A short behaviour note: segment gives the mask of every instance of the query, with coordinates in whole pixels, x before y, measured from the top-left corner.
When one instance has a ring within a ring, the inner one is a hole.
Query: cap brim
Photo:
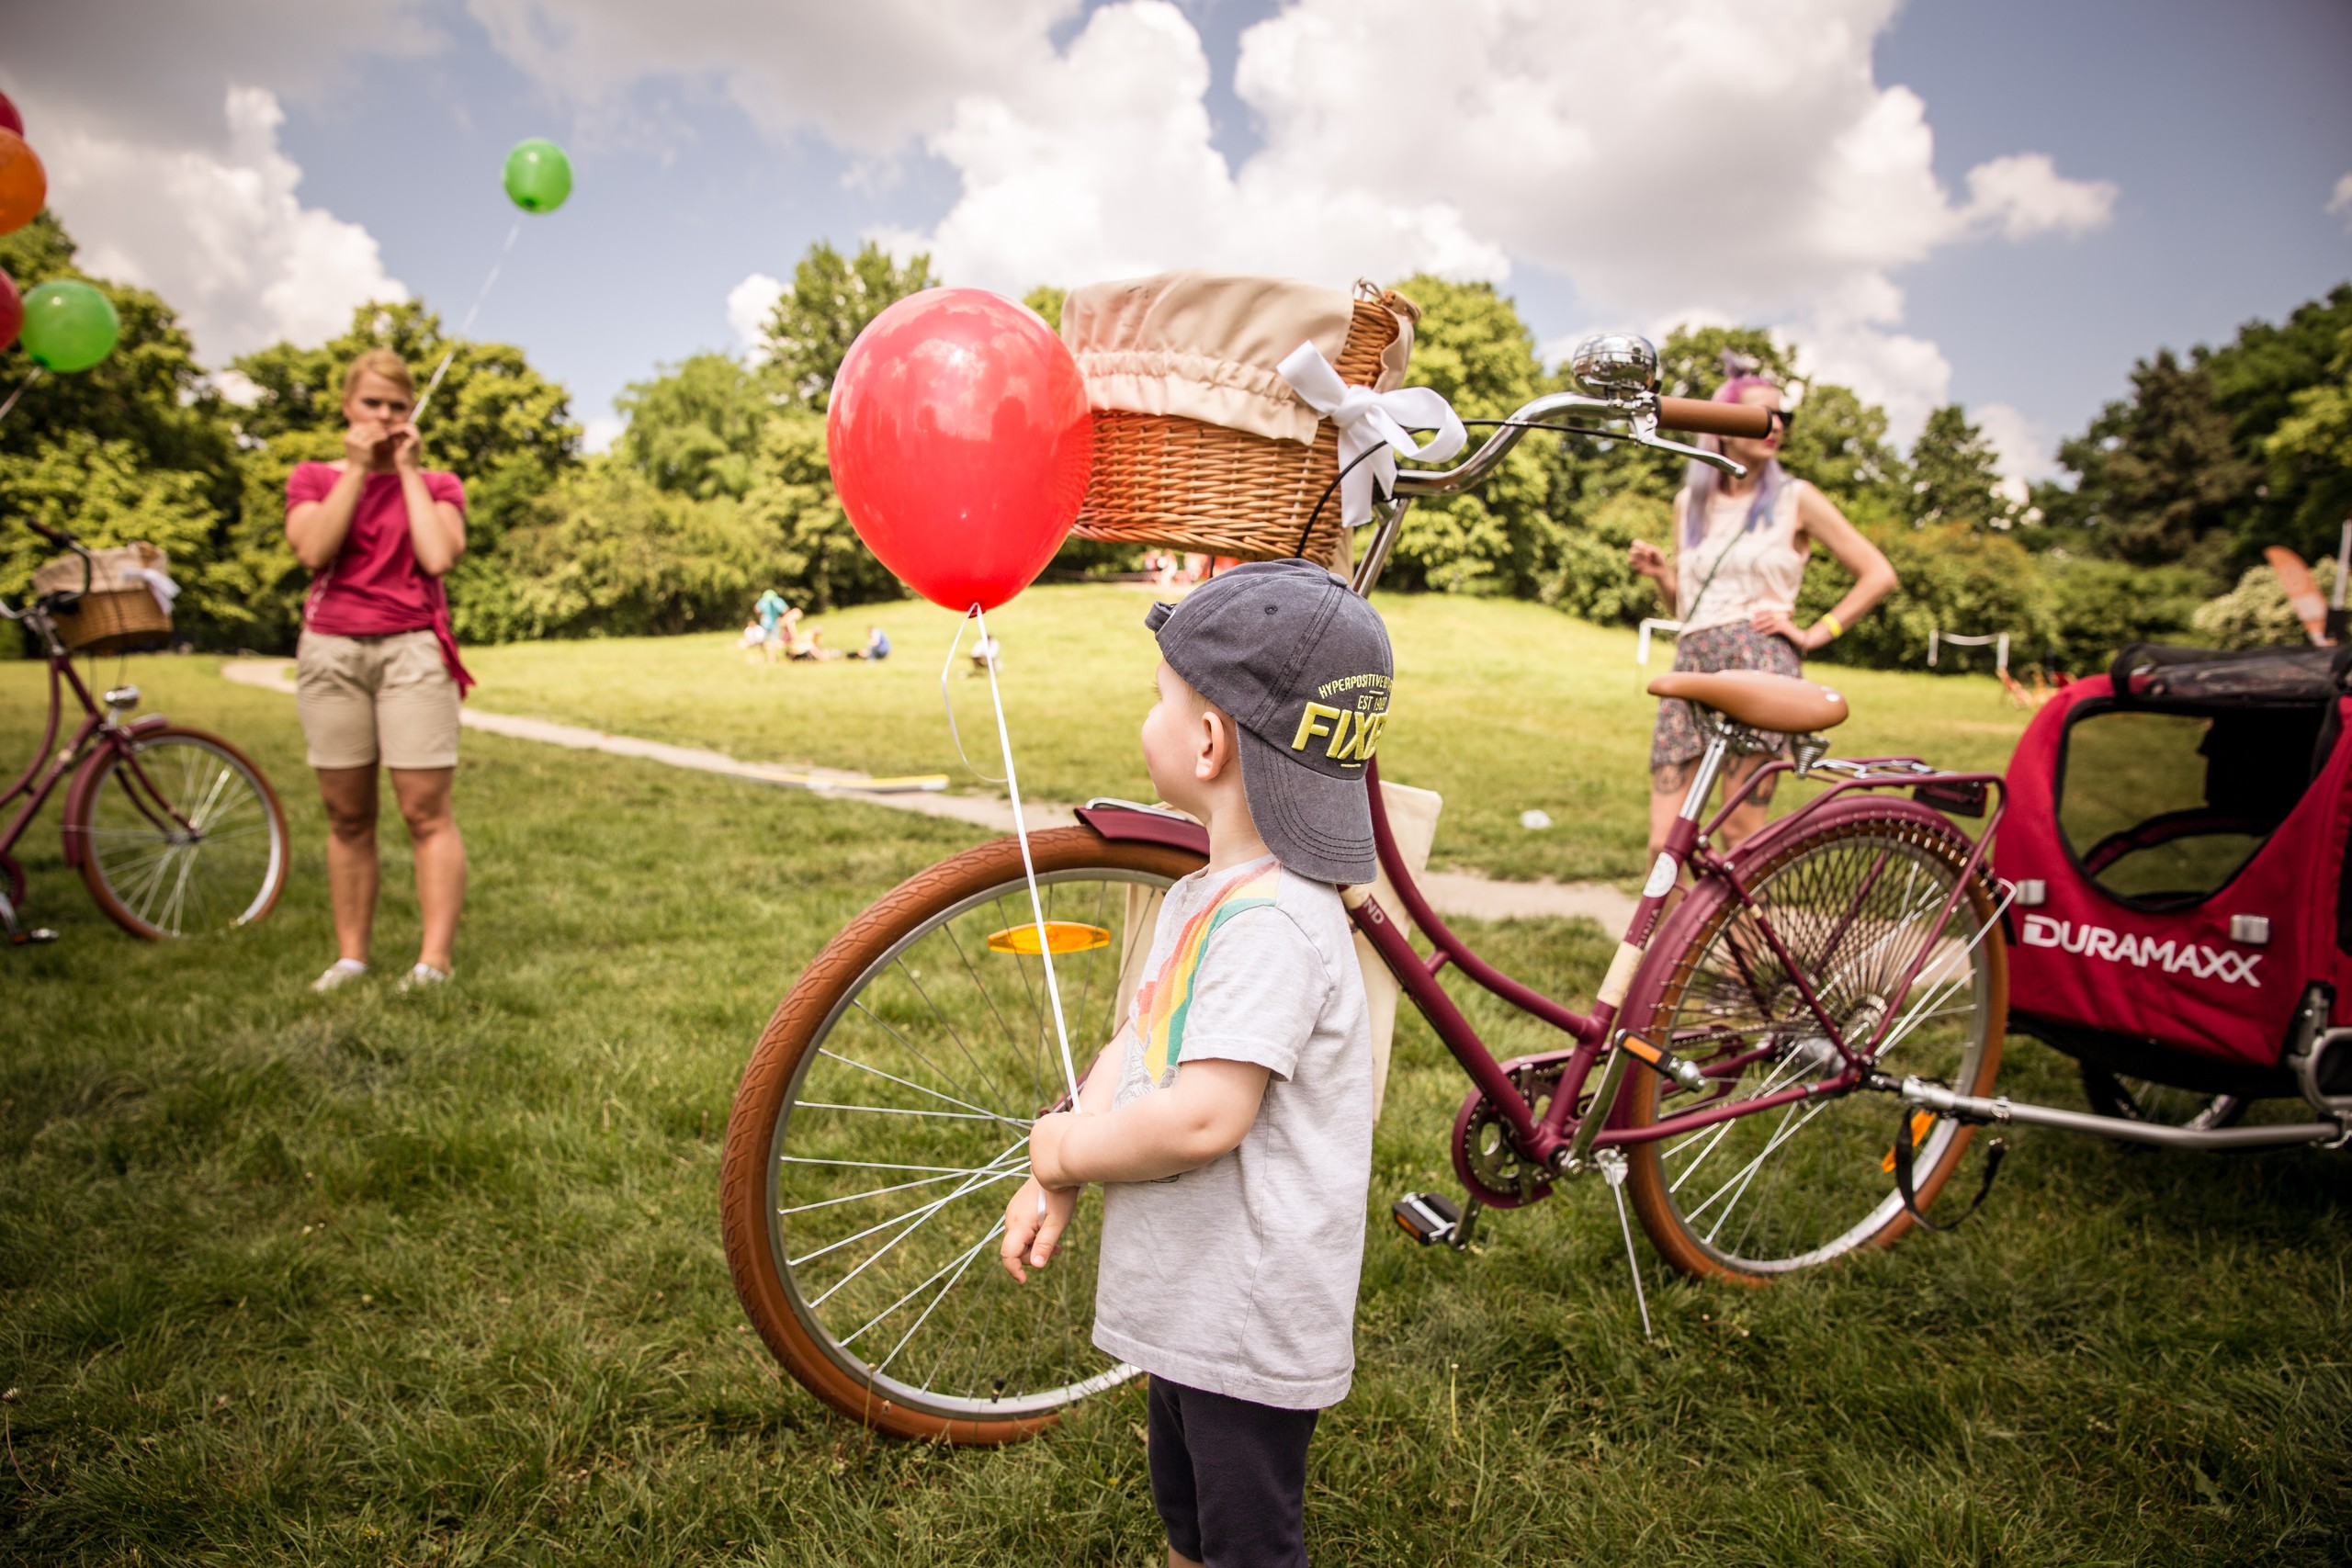
[[[1377,859],[1364,776],[1334,779],[1290,761],[1279,749],[1245,729],[1237,728],[1246,794],[1254,825],[1270,850],[1286,869],[1310,879],[1347,887],[1370,884],[1377,875]]]

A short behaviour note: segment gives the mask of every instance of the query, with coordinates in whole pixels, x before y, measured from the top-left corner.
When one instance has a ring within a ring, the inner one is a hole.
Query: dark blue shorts
[[[1170,1549],[1210,1568],[1306,1568],[1302,1517],[1306,1450],[1320,1412],[1278,1408],[1190,1387],[1152,1376],[1147,1400],[1148,1465],[1154,1498]]]

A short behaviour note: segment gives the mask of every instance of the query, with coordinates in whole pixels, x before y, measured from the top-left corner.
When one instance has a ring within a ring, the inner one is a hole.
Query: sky
[[[1963,400],[2016,475],[2033,479],[2155,348],[2218,341],[2352,277],[2352,6],[2336,0],[213,0],[204,6],[81,0],[12,16],[0,66],[88,270],[156,288],[179,310],[209,367],[280,338],[322,341],[366,299],[419,298],[460,321],[517,218],[497,186],[504,150],[525,136],[551,135],[572,152],[576,194],[559,214],[527,217],[475,324],[565,383],[595,446],[618,430],[611,400],[628,384],[697,350],[744,351],[791,265],[815,239],[927,252],[945,279],[1012,292],[1192,265],[1349,282],[1427,269],[1510,293],[1552,359],[1589,331],[1728,321],[1771,326],[1808,368],[1883,402],[1905,439],[1939,403]]]

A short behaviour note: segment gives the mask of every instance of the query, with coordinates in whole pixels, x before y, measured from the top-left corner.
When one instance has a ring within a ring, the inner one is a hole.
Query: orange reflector
[[[1930,1112],[1922,1110],[1913,1112],[1909,1128],[1910,1140],[1915,1149],[1923,1145],[1937,1118]],[[1895,1151],[1892,1145],[1882,1160],[1882,1171],[1892,1174],[1895,1168]]]
[[[1112,933],[1103,927],[1069,921],[1048,920],[1045,924],[1051,952],[1057,955],[1086,952],[1109,946]],[[991,952],[1034,956],[1040,953],[1038,931],[1035,923],[1024,923],[988,936],[986,944]]]

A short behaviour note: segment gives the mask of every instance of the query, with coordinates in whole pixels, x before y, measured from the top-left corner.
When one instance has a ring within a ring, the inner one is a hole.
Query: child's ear
[[[1205,784],[1220,776],[1233,757],[1237,742],[1229,721],[1223,713],[1212,705],[1203,705],[1201,743],[1196,758],[1195,777]]]

